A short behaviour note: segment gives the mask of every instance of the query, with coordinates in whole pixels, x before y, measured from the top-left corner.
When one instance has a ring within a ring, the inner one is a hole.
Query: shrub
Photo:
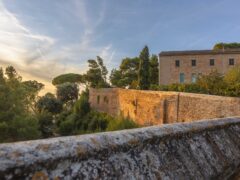
[[[59,133],[62,135],[70,135],[74,134],[75,130],[75,122],[74,122],[76,117],[75,114],[73,114],[69,115],[66,119],[67,120],[62,121],[60,124],[59,129]]]
[[[84,117],[86,114],[90,112],[90,105],[88,101],[89,97],[88,95],[88,91],[84,92],[82,92],[79,100],[75,102],[73,109],[73,111],[74,113],[79,115],[80,117]]]
[[[138,128],[139,126],[139,125],[135,123],[135,122],[127,118],[119,117],[117,118],[116,118],[109,122],[107,129],[107,131],[111,131],[120,130],[127,129]]]
[[[90,111],[85,117],[77,119],[76,123],[78,128],[78,131],[85,132],[96,132],[105,131],[109,122],[114,118],[110,116],[105,113],[102,113],[94,111]]]
[[[42,137],[46,138],[52,136],[54,134],[54,130],[53,117],[51,113],[45,112],[43,112],[39,114],[38,113],[37,117],[39,125],[39,129],[42,135]]]
[[[5,122],[0,122],[0,142],[2,142],[6,141],[7,138],[9,138],[8,135],[8,124]]]
[[[40,131],[37,129],[39,128],[37,119],[34,119],[36,118],[30,116],[28,117],[24,117],[18,116],[9,123],[8,129],[8,133],[7,137],[11,138],[6,141],[10,141],[29,140],[36,139],[40,138]]]

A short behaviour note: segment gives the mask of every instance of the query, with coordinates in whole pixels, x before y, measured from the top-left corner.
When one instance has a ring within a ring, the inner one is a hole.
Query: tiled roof
[[[227,49],[223,50],[194,50],[178,51],[163,51],[158,55],[163,56],[170,56],[187,55],[201,55],[218,54],[240,54],[240,49]]]

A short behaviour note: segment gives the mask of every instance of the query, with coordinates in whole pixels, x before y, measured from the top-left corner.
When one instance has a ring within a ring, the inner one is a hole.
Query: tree
[[[140,61],[138,57],[133,58],[129,58],[127,57],[122,60],[119,70],[115,69],[113,69],[110,76],[110,80],[113,86],[120,87],[136,89],[137,87],[136,83],[138,79],[139,61]]]
[[[36,109],[37,107],[38,112],[42,112],[45,111],[55,114],[60,113],[62,110],[62,105],[61,101],[57,99],[54,95],[55,94],[50,93],[46,93],[44,96],[40,97],[36,104]]]
[[[231,43],[226,43],[220,42],[222,43],[218,43],[214,45],[213,49],[216,50],[231,49],[240,48],[240,43],[235,42]]]
[[[73,112],[79,116],[79,117],[83,117],[88,113],[90,112],[89,94],[88,90],[82,92],[79,100],[75,103],[73,108]]]
[[[150,70],[149,68],[150,83],[152,85],[158,85],[159,81],[159,68],[158,57],[156,55],[152,55],[152,57],[150,59]]]
[[[56,77],[52,80],[52,84],[55,85],[59,85],[67,82],[72,83],[83,83],[85,82],[83,76],[83,75],[71,73],[67,73],[69,74],[63,74]]]
[[[232,68],[226,73],[224,77],[224,81],[226,85],[225,95],[231,96],[240,97],[240,67],[238,66],[233,68]]]
[[[5,77],[2,68],[0,74],[0,126],[3,137],[8,137],[1,141],[11,141],[33,139],[39,137],[38,122],[33,113],[30,109],[36,97],[37,91],[42,88],[38,86],[36,87],[31,85],[37,85],[41,84],[37,82],[32,83],[28,83],[22,82],[22,78],[12,66],[8,66],[5,71],[6,76]]]
[[[110,81],[113,86],[118,87],[125,87],[125,83],[123,79],[123,75],[121,71],[116,69],[112,69],[110,76]]]
[[[54,132],[54,128],[53,117],[51,113],[47,112],[43,112],[45,111],[42,112],[37,115],[37,117],[39,125],[39,129],[41,133],[42,137],[47,138],[52,136]]]
[[[97,56],[97,61],[99,66],[101,70],[101,74],[104,81],[106,82],[107,81],[107,77],[108,71],[106,67],[103,63],[103,59],[101,57]]]
[[[35,103],[36,103],[36,99],[39,92],[44,88],[44,84],[38,82],[34,80],[33,81],[29,80],[30,81],[26,81],[22,82],[22,83],[25,88],[27,92],[26,99],[29,101],[30,107],[33,111],[35,109],[33,108]]]
[[[202,90],[205,93],[219,95],[223,95],[226,87],[226,85],[224,81],[224,76],[217,71],[215,70],[210,73],[211,74],[205,75],[203,75],[199,78],[198,79],[196,83]]]
[[[240,67],[237,66],[237,67],[232,68],[226,73],[224,77],[224,81],[229,84],[233,85],[237,83],[240,83]]]
[[[140,58],[140,62],[138,78],[138,83],[139,87],[141,90],[145,90],[149,89],[150,85],[149,72],[149,50],[147,46],[145,46],[141,52],[139,58]]]
[[[97,60],[91,60],[93,59],[88,60],[89,65],[89,69],[86,74],[85,76],[86,80],[89,84],[90,87],[95,88],[103,88],[110,87],[108,83],[107,82],[106,77],[108,72],[106,67],[104,66],[103,61],[100,57],[97,57]]]
[[[71,83],[67,82],[68,83],[61,84],[57,86],[57,90],[56,95],[57,93],[57,99],[59,99],[62,103],[66,103],[70,102],[71,104],[78,99],[78,94],[79,90],[77,85],[75,83]]]

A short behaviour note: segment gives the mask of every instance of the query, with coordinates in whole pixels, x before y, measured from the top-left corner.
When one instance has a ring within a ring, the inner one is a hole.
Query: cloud
[[[62,43],[57,39],[50,36],[39,33],[32,27],[30,28],[25,25],[18,15],[9,11],[1,0],[0,1],[0,65],[2,66],[13,65],[25,79],[35,79],[46,84],[46,90],[54,92],[51,83],[52,78],[58,75],[71,72],[78,73],[82,73],[87,70],[87,59],[94,58],[98,55],[106,59],[107,64],[110,65],[116,51],[113,48],[111,42],[103,45],[97,45],[95,41],[97,36],[99,36],[97,30],[104,20],[106,5],[105,1],[101,2],[99,10],[94,17],[89,10],[85,1],[73,0],[75,9],[74,13],[76,20],[82,22],[83,34],[76,38],[77,42]],[[51,29],[46,29],[46,32]]]

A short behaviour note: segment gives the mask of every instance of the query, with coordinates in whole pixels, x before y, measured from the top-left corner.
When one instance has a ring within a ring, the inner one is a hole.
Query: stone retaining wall
[[[217,120],[208,120],[189,123],[170,124],[137,129],[78,136],[63,137],[48,139],[14,143],[0,144],[0,179],[104,179],[188,179],[219,179],[223,180],[232,178],[239,173],[240,163],[240,118],[226,118]]]
[[[221,118],[225,117],[236,116],[240,116],[240,98],[227,97],[198,94],[175,92],[152,91],[148,91],[132,90],[112,88],[106,89],[90,89],[90,103],[92,108],[96,110],[108,113],[115,116],[120,115],[131,118],[139,124],[144,125],[153,125],[169,123],[184,122],[188,122],[201,119]]]

